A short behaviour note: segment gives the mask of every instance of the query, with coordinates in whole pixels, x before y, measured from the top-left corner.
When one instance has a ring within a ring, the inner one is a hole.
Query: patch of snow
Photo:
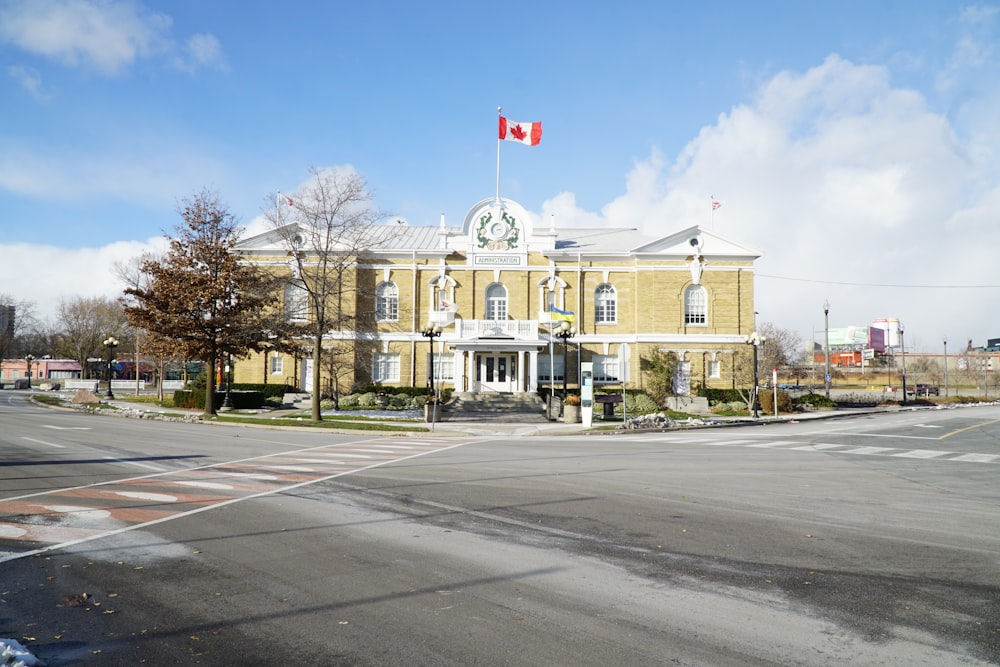
[[[17,641],[13,639],[6,639],[0,638],[0,663],[6,667],[31,667],[45,665],[33,655]]]

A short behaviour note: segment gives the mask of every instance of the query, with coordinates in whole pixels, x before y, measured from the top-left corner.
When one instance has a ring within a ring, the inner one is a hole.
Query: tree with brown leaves
[[[174,343],[175,350],[205,363],[206,383],[205,414],[214,414],[215,374],[216,363],[223,355],[244,356],[251,350],[258,350],[266,336],[263,332],[271,328],[270,307],[275,300],[273,279],[250,265],[242,264],[232,250],[238,239],[239,229],[234,218],[214,193],[203,191],[189,200],[184,200],[179,211],[184,223],[176,226],[176,237],[168,237],[169,249],[162,258],[145,258],[140,269],[151,278],[147,285],[134,285],[124,291],[136,300],[124,308],[129,322]]]

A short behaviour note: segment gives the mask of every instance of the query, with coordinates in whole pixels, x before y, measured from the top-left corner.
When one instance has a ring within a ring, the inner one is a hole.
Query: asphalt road
[[[52,667],[59,665],[967,665],[1000,664],[1000,407],[910,411],[849,419],[662,433],[567,437],[387,437],[167,423],[72,414],[30,406],[11,391],[0,394],[0,635],[20,640]]]

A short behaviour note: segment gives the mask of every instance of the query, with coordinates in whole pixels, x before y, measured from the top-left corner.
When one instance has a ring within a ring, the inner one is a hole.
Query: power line
[[[861,287],[879,287],[913,289],[995,289],[1000,288],[1000,285],[929,285],[907,284],[872,283],[853,282],[826,280],[821,280],[756,273],[757,277],[796,282],[846,286]]]

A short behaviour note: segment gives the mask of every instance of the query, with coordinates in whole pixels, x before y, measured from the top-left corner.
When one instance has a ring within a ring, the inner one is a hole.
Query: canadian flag
[[[499,120],[499,132],[498,137],[502,140],[515,141],[526,145],[533,146],[537,145],[540,141],[542,136],[542,122],[524,122],[512,121],[500,115]]]

